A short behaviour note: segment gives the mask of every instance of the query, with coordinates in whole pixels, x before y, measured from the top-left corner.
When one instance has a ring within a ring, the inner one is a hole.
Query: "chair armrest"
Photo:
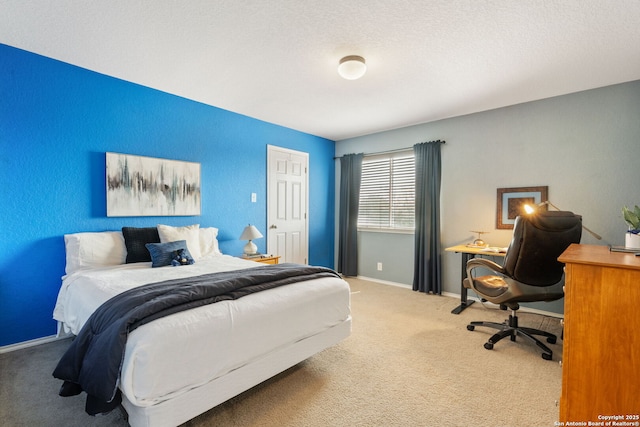
[[[467,262],[466,266],[467,278],[472,277],[471,273],[472,273],[473,269],[481,267],[486,268],[500,274],[505,274],[504,268],[500,265],[495,262],[488,259],[482,258],[473,258]]]

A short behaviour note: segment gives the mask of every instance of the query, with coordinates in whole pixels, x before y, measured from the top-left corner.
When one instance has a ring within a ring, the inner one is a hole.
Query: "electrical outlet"
[[[379,261],[377,264],[377,269],[378,271],[382,271],[383,270],[382,265],[381,261],[380,263]]]
[[[252,203],[256,203],[257,201],[257,194],[255,193],[251,193],[251,201]]]

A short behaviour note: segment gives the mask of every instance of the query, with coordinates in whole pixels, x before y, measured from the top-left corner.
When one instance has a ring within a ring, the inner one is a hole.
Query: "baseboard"
[[[547,311],[523,306],[521,306],[519,310],[520,312],[524,312],[537,314],[545,316],[558,318],[563,319],[565,315],[561,314]],[[412,290],[412,286],[410,285],[395,282],[382,280],[359,275],[357,278],[360,279],[387,285],[405,288],[406,289]],[[449,292],[443,292],[442,296],[453,298],[460,300],[461,296],[460,294]],[[479,298],[468,295],[467,299],[477,302],[481,302]],[[488,304],[497,308],[499,306],[485,301],[484,304]]]
[[[59,336],[54,335],[26,341],[0,347],[0,354],[23,349],[44,344],[60,340],[69,338],[69,335],[65,336]]]
[[[374,282],[383,284],[387,285],[400,287],[408,289],[413,289],[411,285],[404,284],[396,282],[382,280],[380,279],[372,278],[358,275],[357,278],[358,279]]]

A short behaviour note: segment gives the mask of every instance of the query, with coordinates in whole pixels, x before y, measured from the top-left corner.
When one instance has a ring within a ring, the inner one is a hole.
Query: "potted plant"
[[[632,210],[625,206],[622,209],[623,217],[629,228],[625,236],[625,246],[629,248],[640,249],[640,207],[636,205],[633,210]]]

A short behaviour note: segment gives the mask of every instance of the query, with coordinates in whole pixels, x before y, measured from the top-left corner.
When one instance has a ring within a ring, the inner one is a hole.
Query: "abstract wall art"
[[[106,174],[107,216],[111,217],[122,216],[188,216],[201,215],[200,163],[155,158],[107,152],[106,157]]]

